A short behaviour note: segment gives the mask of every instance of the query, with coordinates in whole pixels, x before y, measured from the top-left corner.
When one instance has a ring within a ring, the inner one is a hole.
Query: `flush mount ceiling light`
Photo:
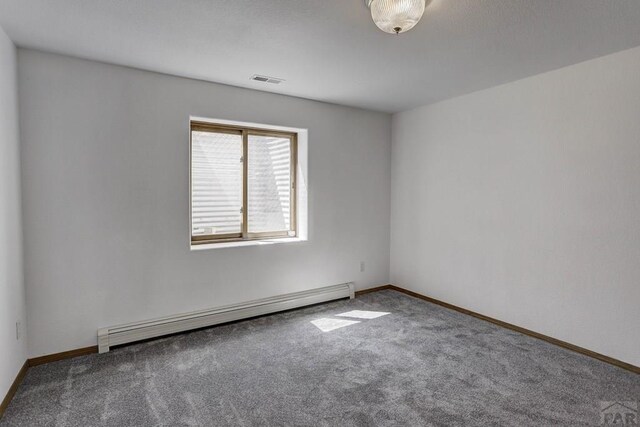
[[[371,10],[372,19],[379,28],[388,33],[395,34],[399,34],[410,30],[419,22],[423,15],[426,7],[432,0],[365,0],[365,2]]]

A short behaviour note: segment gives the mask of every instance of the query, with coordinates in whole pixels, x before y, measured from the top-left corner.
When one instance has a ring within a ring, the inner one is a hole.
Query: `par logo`
[[[600,404],[600,410],[601,425],[610,426],[608,425],[617,426],[637,426],[639,421],[638,418],[638,403],[631,401],[602,401]]]

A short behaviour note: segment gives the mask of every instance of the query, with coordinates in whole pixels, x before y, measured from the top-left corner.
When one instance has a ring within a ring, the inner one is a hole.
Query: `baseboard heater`
[[[291,309],[344,298],[354,298],[354,283],[349,283],[337,285],[283,295],[237,304],[166,317],[157,319],[98,329],[98,341],[99,353],[109,352],[110,347],[147,339],[249,318]]]

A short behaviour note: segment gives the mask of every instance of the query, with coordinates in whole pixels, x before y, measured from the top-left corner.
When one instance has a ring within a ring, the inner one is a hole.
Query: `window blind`
[[[191,171],[192,211],[192,236],[238,234],[242,233],[243,166],[241,161],[243,146],[242,136],[240,132],[232,133],[192,131]]]
[[[245,240],[296,236],[295,204],[295,191],[296,135],[291,133],[197,122],[191,122],[191,240],[195,245],[217,240]]]
[[[284,231],[290,230],[291,220],[291,140],[287,138],[266,136],[248,135],[248,233],[260,233]]]

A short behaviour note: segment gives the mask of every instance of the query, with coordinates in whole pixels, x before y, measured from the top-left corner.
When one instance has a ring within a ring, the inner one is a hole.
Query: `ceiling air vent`
[[[251,77],[251,81],[252,80],[260,82],[276,84],[279,84],[285,81],[285,80],[278,78],[271,77],[260,75],[254,75]]]

